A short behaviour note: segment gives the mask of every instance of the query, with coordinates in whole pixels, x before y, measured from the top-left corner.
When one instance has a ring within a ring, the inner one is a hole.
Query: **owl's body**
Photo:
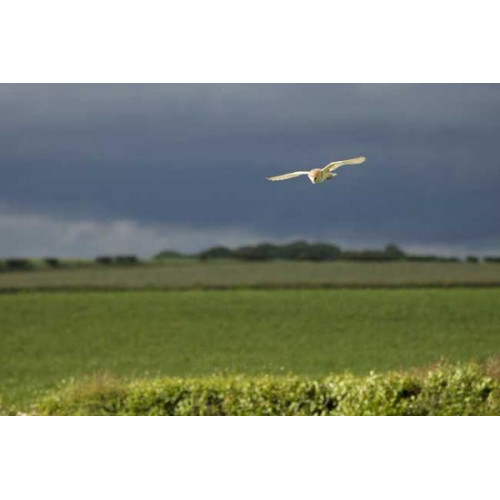
[[[313,184],[317,184],[333,178],[337,174],[332,172],[341,166],[346,165],[355,165],[363,163],[366,159],[365,157],[358,157],[352,159],[339,161],[330,163],[322,168],[315,168],[309,171],[299,171],[281,175],[268,178],[266,179],[273,181],[278,181],[285,180],[303,175],[307,175],[309,179]]]
[[[337,175],[337,174],[326,171],[321,170],[323,169],[316,168],[308,172],[308,177],[313,184],[315,184],[320,183],[333,178],[333,177]]]

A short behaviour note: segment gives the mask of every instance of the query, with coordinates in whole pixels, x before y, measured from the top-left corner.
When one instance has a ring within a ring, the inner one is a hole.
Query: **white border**
[[[352,418],[336,417],[243,417],[166,417],[3,417],[0,421],[2,488],[4,498],[77,499],[175,498],[254,499],[308,498],[443,499],[496,498],[498,491],[498,461],[496,457],[500,442],[498,418],[480,417],[356,417]]]
[[[347,2],[319,0],[260,0],[246,1],[214,0],[210,2],[198,0],[171,1],[57,0],[20,0],[2,5],[0,81],[9,82],[447,82],[499,82],[500,71],[496,63],[499,40],[494,1],[478,0],[472,4],[464,1],[422,0],[418,2],[351,0]]]

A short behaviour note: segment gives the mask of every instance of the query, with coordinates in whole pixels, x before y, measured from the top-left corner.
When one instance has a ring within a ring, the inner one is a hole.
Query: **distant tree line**
[[[103,255],[95,258],[95,262],[101,265],[111,265],[115,264],[122,265],[130,265],[137,264],[140,260],[134,255],[125,255],[111,256]]]
[[[0,271],[15,271],[30,270],[48,268],[62,268],[75,267],[75,264],[53,257],[47,257],[42,259],[10,258],[4,260],[0,260]],[[134,265],[140,262],[138,258],[134,255],[118,255],[116,256],[99,256],[94,259],[94,263],[101,265]]]
[[[445,257],[433,255],[416,255],[406,253],[395,244],[388,244],[383,250],[343,250],[338,245],[323,243],[310,243],[306,241],[298,241],[282,245],[266,243],[238,247],[233,249],[223,246],[215,246],[202,251],[196,254],[187,255],[173,250],[165,250],[153,257],[157,260],[176,258],[198,258],[203,261],[222,258],[249,261],[293,260],[304,261],[340,261],[380,262],[397,261],[420,262],[461,262],[458,257]],[[91,261],[86,261],[82,264],[75,264],[53,257],[47,257],[42,259],[12,258],[0,260],[0,271],[17,271],[47,268],[65,268],[91,264]],[[94,260],[94,264],[101,266],[137,265],[141,262],[136,255],[99,255]],[[500,256],[486,256],[482,260],[489,263],[500,263]],[[478,263],[482,261],[479,257],[470,255],[463,259],[469,263]]]
[[[266,243],[250,246],[245,246],[233,249],[221,246],[216,246],[200,252],[197,256],[202,260],[218,258],[229,258],[254,261],[260,261],[281,259],[292,260],[325,261],[345,260],[352,261],[368,261],[372,262],[395,261],[440,262],[460,262],[458,257],[444,257],[432,255],[417,255],[407,254],[395,244],[388,244],[383,250],[344,250],[336,245],[324,243],[309,243],[305,241],[298,241],[289,244],[279,245]],[[479,262],[479,258],[470,256],[466,261],[470,262]]]
[[[30,259],[18,258],[11,258],[0,262],[0,269],[11,270],[23,270],[30,269],[32,266]]]

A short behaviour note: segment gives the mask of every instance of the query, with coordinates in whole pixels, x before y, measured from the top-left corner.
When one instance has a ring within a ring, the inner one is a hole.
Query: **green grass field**
[[[277,261],[256,263],[226,260],[202,262],[194,259],[175,260],[127,267],[117,266],[94,266],[70,269],[0,272],[0,290],[25,289],[118,289],[167,289],[215,287],[319,287],[323,286],[338,287],[361,286],[407,286],[500,285],[500,264],[390,262],[385,263],[333,262],[314,263],[308,262]]]
[[[287,373],[316,376],[348,370],[360,374],[373,370],[381,371],[425,366],[444,357],[449,361],[479,359],[500,353],[500,288],[457,288],[453,289],[279,290],[174,291],[169,292],[149,291],[46,293],[36,292],[0,295],[0,388],[7,400],[21,402],[31,398],[34,390],[52,387],[64,378],[103,371],[129,376],[156,375],[201,375],[227,371],[246,374]]]

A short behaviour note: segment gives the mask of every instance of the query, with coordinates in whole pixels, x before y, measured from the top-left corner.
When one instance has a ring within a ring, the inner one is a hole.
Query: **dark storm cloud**
[[[9,217],[37,214],[69,221],[131,221],[139,227],[155,227],[157,235],[174,226],[217,233],[225,228],[272,239],[300,236],[357,245],[379,245],[386,242],[478,251],[500,248],[500,165],[496,148],[500,135],[500,87],[496,85],[374,85],[0,85],[0,206]],[[265,176],[316,166],[363,153],[369,161],[360,167],[345,167],[333,183],[312,186],[303,178],[276,184],[265,181]]]

